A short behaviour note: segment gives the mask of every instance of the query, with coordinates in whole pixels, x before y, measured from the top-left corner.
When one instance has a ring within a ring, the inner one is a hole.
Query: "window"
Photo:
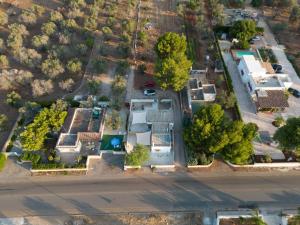
[[[248,82],[248,86],[251,93],[253,89],[250,83],[251,82]]]
[[[244,75],[244,71],[242,69],[241,71],[242,77]]]

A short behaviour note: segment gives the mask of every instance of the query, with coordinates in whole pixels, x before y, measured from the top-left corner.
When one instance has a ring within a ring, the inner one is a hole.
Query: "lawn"
[[[6,156],[2,153],[0,153],[0,170],[1,172],[4,167],[6,162]]]
[[[122,151],[123,147],[123,140],[124,136],[122,135],[103,135],[101,142],[101,145],[100,150],[109,150],[118,151]],[[116,148],[111,144],[111,140],[114,138],[116,138],[120,140],[120,144],[118,148],[117,146]]]

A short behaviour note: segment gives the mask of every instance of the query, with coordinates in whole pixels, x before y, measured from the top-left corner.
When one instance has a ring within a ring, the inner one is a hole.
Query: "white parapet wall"
[[[234,210],[222,211],[218,211],[216,215],[216,225],[219,225],[221,219],[239,218],[241,217],[246,218],[251,218],[255,215],[255,211],[250,209],[243,209],[241,210]],[[260,214],[259,216],[261,216]]]
[[[300,168],[300,163],[298,162],[291,162],[273,163],[255,163],[251,165],[237,165],[233,164],[228,161],[226,161],[227,164],[232,167],[237,168]]]

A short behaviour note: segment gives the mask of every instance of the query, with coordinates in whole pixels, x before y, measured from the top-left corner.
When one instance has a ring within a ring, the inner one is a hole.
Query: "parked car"
[[[156,93],[157,92],[153,89],[145,89],[144,91],[144,95],[147,96],[154,96]]]
[[[261,38],[259,36],[255,36],[250,40],[255,41],[259,41]]]
[[[300,98],[300,91],[293,88],[288,88],[288,92],[297,98]]]
[[[155,82],[153,81],[147,81],[144,83],[144,87],[154,87],[155,86]]]
[[[283,70],[283,69],[282,65],[278,64],[272,64],[272,66],[275,72],[279,72]]]

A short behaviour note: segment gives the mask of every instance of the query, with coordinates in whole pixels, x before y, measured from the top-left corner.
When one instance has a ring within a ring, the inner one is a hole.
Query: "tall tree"
[[[180,91],[186,84],[189,78],[189,71],[192,65],[191,61],[188,60],[186,54],[186,38],[175,33],[169,32],[161,36],[158,40],[155,46],[155,50],[157,55],[157,59],[155,67],[155,77],[157,81],[161,88],[165,90],[171,88],[176,91]]]
[[[300,117],[296,117],[294,118],[290,118],[286,121],[286,125],[283,126],[278,129],[275,133],[273,137],[274,140],[278,141],[281,147],[285,149],[292,149],[290,150],[298,149],[299,151],[300,147]]]

